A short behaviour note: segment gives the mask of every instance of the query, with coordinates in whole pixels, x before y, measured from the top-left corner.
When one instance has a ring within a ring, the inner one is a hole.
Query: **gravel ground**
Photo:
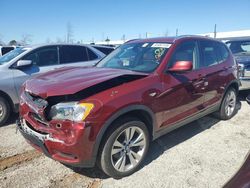
[[[158,139],[151,144],[149,152],[145,162],[142,168],[131,176],[117,180],[107,177],[97,169],[71,169],[55,161],[46,157],[29,146],[20,134],[16,134],[14,122],[16,115],[14,115],[9,125],[0,127],[0,187],[84,187],[92,188],[101,187],[165,187],[220,187],[238,170],[250,148],[250,125],[249,121],[250,107],[245,101],[241,101],[241,108],[235,117],[228,121],[219,121],[211,116],[207,116],[201,119],[176,130]]]

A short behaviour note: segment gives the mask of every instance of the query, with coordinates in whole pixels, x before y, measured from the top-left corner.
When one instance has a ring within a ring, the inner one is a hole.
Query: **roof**
[[[88,44],[76,44],[62,43],[52,43],[50,44],[38,44],[25,46],[25,47],[30,48],[36,48],[48,46],[53,46],[57,45],[58,47],[58,45],[63,46],[69,46],[67,45],[74,46],[92,46]]]
[[[238,38],[234,38],[232,39],[228,38],[230,39],[225,39],[227,43],[228,42],[235,42],[246,41],[250,41],[250,37],[242,37]]]
[[[190,38],[193,39],[205,39],[214,40],[218,41],[217,40],[209,37],[207,37],[196,35],[180,35],[182,36],[170,37],[160,37],[154,38],[140,39],[136,39],[128,41],[127,41],[128,43],[139,42],[160,42],[173,43],[177,41],[178,40]]]

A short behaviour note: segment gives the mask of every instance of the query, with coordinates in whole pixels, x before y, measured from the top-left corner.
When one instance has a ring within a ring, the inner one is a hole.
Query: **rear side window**
[[[217,49],[218,55],[218,62],[221,63],[225,61],[226,61],[229,56],[229,54],[228,50],[224,44],[219,43],[217,44],[218,50]]]
[[[209,41],[203,40],[205,41],[200,41],[200,46],[201,58],[199,66],[200,68],[202,67],[206,67],[216,65],[218,62],[217,51],[218,49],[216,43],[217,42]]]
[[[86,47],[80,46],[61,46],[60,49],[60,62],[61,64],[70,63],[86,61],[88,61],[88,58],[87,51]]]
[[[98,57],[93,51],[88,48],[87,49],[89,60],[94,60],[98,58]]]

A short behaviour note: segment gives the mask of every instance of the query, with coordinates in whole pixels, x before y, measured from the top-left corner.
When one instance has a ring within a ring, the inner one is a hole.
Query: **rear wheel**
[[[2,97],[0,97],[0,126],[4,125],[8,119],[10,114],[10,106],[6,99]]]
[[[148,130],[145,124],[141,121],[135,118],[127,118],[121,120],[116,123],[116,128],[112,129],[108,135],[105,143],[102,149],[100,159],[100,166],[103,171],[110,176],[117,178],[121,178],[122,177],[127,176],[135,172],[139,167],[145,157],[148,150],[149,142],[149,135]]]
[[[233,87],[229,88],[224,97],[222,101],[222,103],[220,109],[218,113],[219,118],[223,120],[227,120],[234,116],[237,111],[236,105],[237,103],[237,96],[236,91]]]

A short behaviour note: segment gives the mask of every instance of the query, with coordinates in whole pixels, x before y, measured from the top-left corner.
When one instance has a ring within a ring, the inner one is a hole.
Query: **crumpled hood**
[[[118,69],[102,68],[93,67],[89,68],[79,67],[68,67],[66,68],[59,69],[42,74],[36,77],[32,78],[25,83],[25,90],[35,95],[45,98],[52,96],[57,96],[73,94],[78,92],[87,88],[114,78],[125,75],[147,75],[147,74],[135,72],[127,70]]]

